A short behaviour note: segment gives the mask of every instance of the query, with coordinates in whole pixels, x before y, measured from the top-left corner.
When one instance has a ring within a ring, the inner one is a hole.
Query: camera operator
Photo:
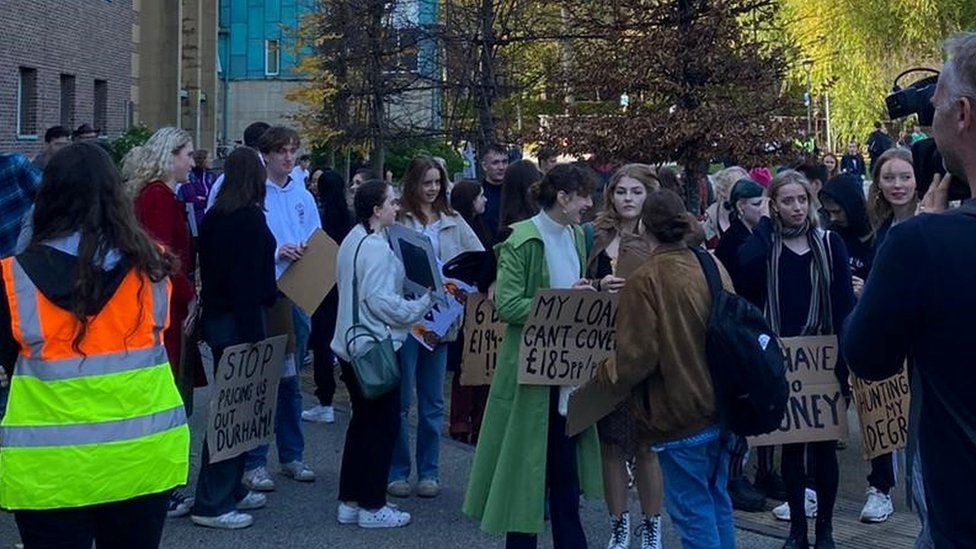
[[[851,370],[864,379],[881,380],[897,373],[910,351],[915,360],[912,376],[920,389],[912,398],[921,398],[922,406],[917,425],[919,454],[932,539],[936,547],[976,547],[976,526],[970,505],[973,481],[976,477],[976,399],[972,399],[976,360],[971,344],[976,297],[973,275],[976,271],[976,201],[969,200],[957,209],[938,215],[919,215],[893,227],[879,251],[861,299],[845,325],[841,345]],[[945,42],[949,57],[939,77],[932,100],[935,110],[932,132],[949,174],[931,187],[919,207],[921,214],[943,211],[952,178],[968,181],[972,191],[976,191],[976,33],[963,33]]]

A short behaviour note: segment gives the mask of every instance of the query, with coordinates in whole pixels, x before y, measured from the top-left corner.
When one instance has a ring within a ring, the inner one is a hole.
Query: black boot
[[[732,479],[728,483],[728,491],[734,509],[750,512],[762,512],[765,508],[766,500],[762,493],[756,490],[745,475]]]
[[[781,549],[809,549],[809,545],[806,533],[796,533],[791,531],[790,535]]]
[[[815,533],[816,533],[815,549],[836,549],[832,535],[832,524],[825,524],[818,520]]]

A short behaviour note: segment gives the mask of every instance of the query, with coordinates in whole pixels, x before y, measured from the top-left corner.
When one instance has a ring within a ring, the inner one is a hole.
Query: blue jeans
[[[283,464],[302,460],[304,448],[304,439],[301,427],[302,400],[298,375],[281,378],[278,389],[275,425],[276,444],[278,448],[279,463]],[[287,355],[286,360],[295,360],[295,369],[301,367],[307,348],[310,329],[310,318],[297,307],[293,307],[293,319],[296,341],[295,355]],[[246,453],[245,468],[248,471],[267,465],[268,445],[263,445]]]
[[[409,444],[408,416],[416,387],[418,407],[418,418],[416,456],[418,480],[438,479],[439,442],[444,416],[444,402],[443,387],[446,373],[447,345],[443,343],[437,345],[433,351],[429,351],[418,343],[412,336],[408,336],[399,353],[402,375],[400,391],[400,432],[394,449],[389,481],[404,480],[410,478],[411,468]]]
[[[731,501],[727,491],[728,471],[730,456],[728,439],[722,435],[705,443],[692,446],[662,450],[658,452],[664,485],[666,508],[681,538],[683,549],[734,549],[735,543]]]

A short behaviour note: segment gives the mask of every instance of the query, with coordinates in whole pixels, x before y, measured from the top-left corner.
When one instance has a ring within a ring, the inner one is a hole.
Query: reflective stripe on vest
[[[7,264],[11,266],[14,285],[14,291],[18,297],[16,301],[17,321],[24,341],[30,342],[28,348],[31,357],[40,359],[43,345],[43,335],[41,329],[36,302],[36,288],[23,269],[18,261],[12,260]]]
[[[83,357],[76,357],[47,361],[37,358],[20,356],[16,362],[15,375],[29,376],[45,381],[54,381],[89,376],[115,374],[154,366],[168,362],[165,347],[157,346],[146,349],[140,349]]]
[[[181,405],[153,414],[120,420],[96,423],[79,423],[67,425],[19,426],[5,426],[0,429],[0,447],[37,447],[70,446],[129,440],[150,435],[171,429],[186,423],[185,408]]]
[[[152,284],[153,317],[154,319],[154,333],[157,346],[163,344],[163,330],[166,325],[168,313],[169,298],[167,286],[163,280]]]

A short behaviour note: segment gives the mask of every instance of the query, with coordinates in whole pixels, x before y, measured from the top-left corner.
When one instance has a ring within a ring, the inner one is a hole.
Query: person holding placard
[[[544,512],[547,488],[554,544],[557,549],[586,548],[586,539],[579,515],[579,494],[597,498],[602,494],[598,441],[594,427],[574,437],[566,437],[566,418],[569,387],[522,385],[517,382],[520,333],[537,290],[548,288],[594,290],[588,281],[582,279],[585,261],[584,234],[578,226],[584,211],[592,205],[591,194],[596,182],[589,171],[577,165],[558,164],[534,188],[534,198],[543,210],[531,219],[514,224],[508,240],[498,245],[498,276],[495,297],[499,318],[508,325],[502,341],[462,511],[479,520],[484,531],[506,534],[506,548],[537,547],[537,534],[544,529]]]
[[[764,310],[772,328],[781,337],[836,334],[854,305],[851,269],[843,241],[836,233],[826,232],[817,227],[816,202],[806,178],[797,171],[786,170],[778,173],[768,188],[770,215],[759,224],[738,253],[738,292]],[[788,549],[808,547],[805,495],[806,482],[805,455],[809,448],[814,467],[812,474],[817,493],[816,548],[823,549],[834,548],[832,533],[833,510],[838,488],[839,474],[835,440],[788,444],[783,446],[781,468],[787,493],[791,524],[789,537],[784,547]],[[848,391],[846,363],[839,356],[835,372],[844,393]]]
[[[266,190],[266,171],[256,150],[245,147],[234,149],[225,161],[224,182],[212,207],[204,216],[199,236],[203,311],[202,316],[204,339],[212,351],[214,368],[218,365],[225,349],[234,345],[262,341],[267,335],[266,327],[268,310],[274,304],[277,293],[274,274],[275,239],[265,223],[263,207]],[[242,482],[245,465],[245,454],[211,464],[209,441],[204,440],[200,471],[197,481],[195,502],[191,511],[191,520],[199,525],[223,529],[239,529],[253,524],[252,516],[237,511],[264,507],[267,497],[257,492],[249,492]]]
[[[705,347],[707,322],[710,314],[710,292],[700,263],[686,241],[700,229],[697,220],[687,212],[680,196],[669,190],[658,190],[648,196],[642,209],[642,221],[650,238],[657,244],[647,260],[629,278],[621,293],[617,319],[617,350],[613,357],[602,364],[596,373],[596,380],[610,385],[613,392],[629,398],[626,406],[639,426],[643,442],[656,453],[661,466],[667,510],[681,537],[683,547],[690,549],[735,548],[731,501],[726,489],[730,451],[730,436],[720,428]],[[723,284],[728,290],[732,286],[727,274],[720,268]]]
[[[395,222],[399,206],[394,188],[383,181],[371,180],[361,185],[353,197],[357,222],[340,245],[337,262],[338,316],[331,348],[339,360],[342,376],[350,395],[352,414],[347,431],[340,470],[337,519],[342,524],[356,524],[364,528],[388,528],[405,526],[411,519],[410,514],[386,504],[387,481],[395,443],[401,427],[399,402],[400,392],[396,388],[374,399],[366,399],[351,362],[350,351],[358,356],[369,350],[353,343],[351,350],[346,346],[353,325],[381,340],[390,336],[395,350],[403,345],[411,325],[423,317],[432,304],[429,293],[414,301],[403,298],[404,267],[391,250],[384,230]],[[354,322],[353,307],[359,308],[359,322]],[[353,282],[358,282],[354,302]]]
[[[408,497],[412,491],[409,481],[411,470],[408,417],[415,391],[418,405],[418,421],[416,443],[417,495],[423,497],[436,497],[440,491],[438,472],[440,436],[444,420],[444,399],[443,388],[447,362],[447,341],[438,342],[431,351],[410,336],[399,351],[403,373],[400,398],[401,427],[390,470],[388,492],[395,497]],[[403,179],[402,210],[398,219],[401,224],[428,237],[438,261],[442,265],[464,252],[483,251],[484,247],[467,222],[449,206],[447,195],[447,175],[442,166],[429,156],[418,156],[410,162]]]
[[[661,532],[660,517],[662,501],[661,473],[656,454],[651,451],[650,445],[638,440],[638,430],[634,416],[628,412],[627,404],[621,404],[614,412],[599,421],[598,430],[601,446],[604,492],[610,514],[611,532],[608,549],[625,549],[629,547],[631,535],[630,516],[627,510],[628,482],[626,463],[629,459],[636,459],[635,478],[643,516],[638,526],[642,549],[660,548]],[[587,229],[593,231],[593,245],[589,252],[587,276],[595,281],[597,290],[617,293],[623,289],[625,281],[619,274],[623,235],[635,237],[642,236],[645,231],[641,218],[645,202],[649,194],[659,189],[660,184],[652,167],[644,164],[628,164],[619,168],[611,178],[605,190],[604,209]]]
[[[469,386],[460,385],[461,365],[465,337],[460,337],[449,346],[448,359],[448,370],[452,365],[456,367],[451,388],[449,434],[454,439],[475,444],[477,440],[488,392],[489,385]],[[487,201],[482,186],[478,182],[465,180],[459,182],[453,186],[450,197],[452,206],[465,220],[475,233],[485,249],[491,250],[496,242],[485,224],[483,217]],[[493,280],[496,272],[494,261],[483,261],[482,279]]]

